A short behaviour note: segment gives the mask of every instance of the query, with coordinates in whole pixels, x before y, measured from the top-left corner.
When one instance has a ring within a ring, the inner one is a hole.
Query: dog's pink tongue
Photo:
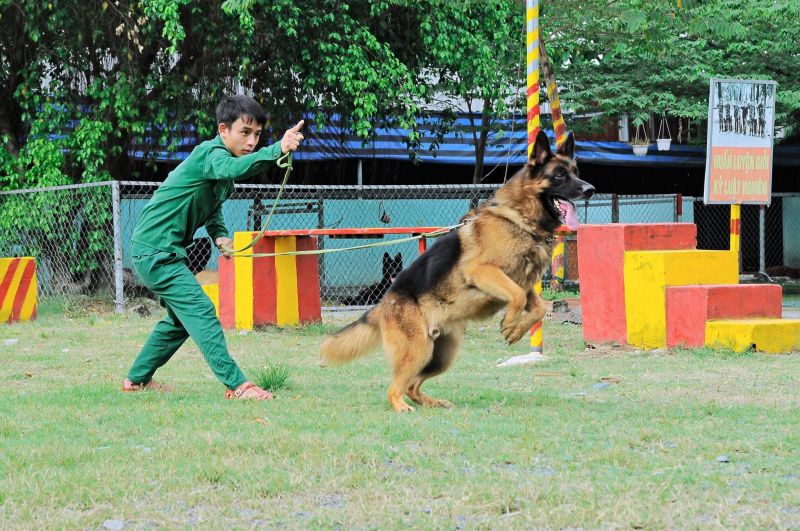
[[[569,230],[576,231],[579,227],[579,223],[577,215],[576,209],[571,202],[559,199],[559,204],[563,215],[564,223]]]

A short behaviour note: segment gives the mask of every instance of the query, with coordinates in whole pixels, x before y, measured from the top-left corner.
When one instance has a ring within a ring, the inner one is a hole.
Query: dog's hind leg
[[[384,348],[389,359],[393,366],[394,376],[387,393],[389,401],[393,409],[398,412],[415,410],[404,401],[404,395],[414,379],[420,374],[426,365],[430,362],[433,350],[433,341],[428,335],[421,315],[417,309],[398,309],[394,318],[381,320],[381,332]]]
[[[417,404],[427,407],[443,407],[450,408],[454,405],[446,400],[433,398],[420,391],[421,386],[427,379],[445,372],[455,360],[464,334],[465,324],[459,324],[456,329],[438,337],[434,343],[432,357],[426,366],[422,369],[421,373],[414,378],[406,391],[406,395]]]

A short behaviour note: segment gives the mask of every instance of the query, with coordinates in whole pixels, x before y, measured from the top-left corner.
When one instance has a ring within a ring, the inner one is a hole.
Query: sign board
[[[775,81],[711,79],[709,99],[708,130],[704,198],[705,204],[750,204],[769,205],[771,198],[773,142],[776,86]]]

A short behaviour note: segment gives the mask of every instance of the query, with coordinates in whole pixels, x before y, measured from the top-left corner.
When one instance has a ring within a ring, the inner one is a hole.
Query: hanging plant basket
[[[671,134],[668,123],[666,117],[663,112],[656,141],[657,145],[657,149],[660,151],[667,151],[670,149],[671,141]]]
[[[634,155],[639,156],[646,156],[649,146],[649,140],[644,130],[643,125],[639,125],[636,130],[635,137],[631,143]],[[640,129],[642,133],[640,136]]]

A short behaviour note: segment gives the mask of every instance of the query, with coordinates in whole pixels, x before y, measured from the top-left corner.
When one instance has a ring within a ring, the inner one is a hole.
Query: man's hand
[[[234,252],[233,244],[233,240],[227,237],[217,237],[215,241],[216,246],[219,250],[224,256],[229,258],[233,256],[233,250]]]
[[[298,149],[300,143],[304,138],[300,131],[304,124],[304,120],[300,120],[294,127],[286,131],[280,142],[281,151],[285,154],[290,151],[294,151]]]

